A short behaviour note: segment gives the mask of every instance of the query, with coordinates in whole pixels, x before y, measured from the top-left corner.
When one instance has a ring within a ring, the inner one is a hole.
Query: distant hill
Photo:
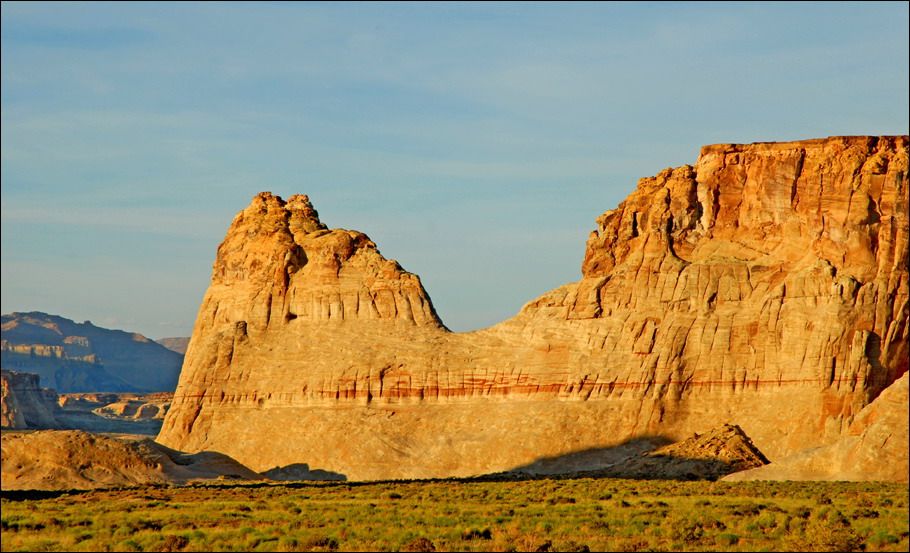
[[[168,338],[163,338],[156,340],[156,342],[169,349],[182,355],[185,354],[190,340],[190,337],[170,337]]]
[[[2,315],[2,338],[0,342],[0,364],[5,369],[38,374],[43,385],[61,392],[141,392],[174,391],[184,356],[171,350],[139,334],[97,327],[89,321],[78,323],[62,317],[39,312],[6,314]]]

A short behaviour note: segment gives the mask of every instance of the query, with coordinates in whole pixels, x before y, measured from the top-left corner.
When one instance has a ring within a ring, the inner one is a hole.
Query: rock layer
[[[772,461],[804,447],[836,441],[860,410],[908,369],[908,137],[837,137],[797,142],[705,146],[697,162],[643,179],[627,201],[600,216],[587,244],[581,278],[529,302],[516,317],[485,330],[455,335],[444,328],[418,278],[380,255],[374,243],[360,232],[326,229],[305,195],[286,201],[264,192],[236,217],[218,251],[211,284],[201,306],[179,384],[158,440],[175,449],[224,451],[256,470],[305,463],[355,479],[464,476],[525,466],[537,459],[612,447],[639,436],[657,436],[675,441],[724,423],[738,424]]]

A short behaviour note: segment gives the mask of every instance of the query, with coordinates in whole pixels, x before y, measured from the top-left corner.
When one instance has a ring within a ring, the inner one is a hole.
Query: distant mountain
[[[169,338],[163,338],[156,340],[156,342],[169,349],[182,355],[185,355],[190,339],[189,337],[171,337]]]
[[[93,392],[97,391],[142,392],[171,391],[175,389],[184,356],[139,334],[97,327],[89,321],[78,323],[62,317],[39,312],[2,314],[2,338],[0,342],[0,364],[3,368],[40,375],[42,384],[61,392]]]

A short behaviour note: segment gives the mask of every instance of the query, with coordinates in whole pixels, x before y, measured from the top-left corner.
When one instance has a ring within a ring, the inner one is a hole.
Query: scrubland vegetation
[[[201,485],[186,487],[156,487],[69,493],[43,499],[26,498],[19,492],[2,493],[2,551],[447,551],[763,551],[908,551],[908,487],[902,484],[765,482],[753,483],[638,481],[608,479],[544,479],[523,481],[428,481],[422,482]]]

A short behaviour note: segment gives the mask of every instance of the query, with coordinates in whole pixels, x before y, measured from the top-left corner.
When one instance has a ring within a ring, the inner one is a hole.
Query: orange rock
[[[356,479],[461,476],[506,470],[544,458],[615,446],[637,436],[660,436],[675,441],[726,423],[739,425],[772,461],[808,446],[835,442],[860,410],[908,369],[908,137],[838,137],[797,142],[705,146],[697,163],[643,179],[626,201],[601,216],[588,241],[580,281],[557,288],[528,303],[516,317],[485,330],[457,335],[445,330],[418,278],[380,255],[375,244],[360,232],[325,228],[305,195],[284,201],[266,192],[235,218],[219,250],[210,287],[202,303],[173,404],[158,439],[176,450],[225,452],[256,470],[304,463]]]
[[[57,490],[90,489],[145,485],[179,485],[214,480],[263,480],[261,476],[226,456],[207,452],[189,455],[164,447],[147,438],[138,440],[128,436],[114,437],[74,430],[43,430],[32,432],[4,432],[0,444],[2,450],[1,483],[3,490]]]
[[[732,474],[723,479],[732,481],[761,480],[839,480],[862,481],[893,481],[907,483],[910,478],[910,416],[908,387],[910,373],[906,373],[860,412],[845,434],[832,444],[804,449],[769,465]]]

